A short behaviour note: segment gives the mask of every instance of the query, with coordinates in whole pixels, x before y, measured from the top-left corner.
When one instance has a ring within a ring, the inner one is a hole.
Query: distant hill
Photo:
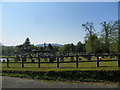
[[[52,45],[52,46],[56,46],[63,47],[64,45],[54,43],[50,43]],[[44,44],[37,44],[39,45],[35,45],[38,47],[44,47]],[[45,43],[47,44],[46,45],[47,47],[49,43]]]

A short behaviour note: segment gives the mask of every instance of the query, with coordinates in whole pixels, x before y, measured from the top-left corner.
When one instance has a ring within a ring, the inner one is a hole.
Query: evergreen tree
[[[51,50],[53,50],[53,46],[49,43],[48,45],[48,49]]]
[[[71,43],[70,50],[72,52],[76,51],[75,50],[75,47],[73,43]]]

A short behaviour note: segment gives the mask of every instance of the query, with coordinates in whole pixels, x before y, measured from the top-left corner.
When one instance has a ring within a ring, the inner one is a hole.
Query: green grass
[[[21,71],[52,71],[50,70],[55,71],[59,71],[63,70],[61,71],[70,70],[120,70],[120,69],[117,65],[118,62],[116,61],[112,61],[108,62],[100,62],[100,67],[98,67],[96,66],[96,62],[79,62],[79,68],[76,68],[76,63],[60,63],[59,68],[57,68],[57,64],[55,63],[43,63],[41,64],[41,68],[38,68],[38,64],[36,63],[26,63],[24,66],[26,67],[24,68],[23,69],[21,63],[11,63],[9,64],[10,68],[7,68],[7,64],[6,63],[0,64],[2,66],[2,70],[5,71],[7,70],[12,71],[12,70],[15,71],[13,70],[18,71],[16,70]]]
[[[59,64],[59,68],[57,68],[57,63],[42,63],[40,64],[41,68],[38,68],[38,64],[37,63],[25,63],[25,68],[22,68],[22,67],[21,63],[11,63],[9,64],[10,68],[7,68],[7,64],[6,63],[2,63],[2,65],[0,62],[0,67],[2,67],[2,70],[5,70],[3,71],[7,70],[11,71],[13,70],[24,71],[28,70],[26,71],[48,71],[52,70],[54,71],[58,71],[63,70],[61,71],[66,70],[119,70],[120,68],[118,68],[118,61],[112,61],[108,62],[100,62],[100,67],[97,67],[97,62],[79,62],[79,68],[76,68],[76,63],[61,63]],[[101,60],[115,60],[116,58],[117,57],[111,58],[107,57],[109,58],[104,58]],[[41,59],[41,62],[45,62],[49,62],[49,59],[46,60],[48,61],[46,61],[43,59]],[[65,58],[64,62],[65,61],[70,61],[70,56],[69,58]],[[82,58],[82,61],[87,61],[87,59],[83,57],[79,57]],[[31,59],[27,59],[27,61],[25,62],[31,62]],[[96,60],[96,56],[95,58],[93,55],[92,60]],[[34,62],[38,62],[39,61],[35,58],[32,58],[36,61]],[[14,62],[14,59],[13,59],[11,60],[10,61],[10,62]],[[77,59],[75,58],[74,58],[75,60]],[[21,62],[20,60],[19,62]]]

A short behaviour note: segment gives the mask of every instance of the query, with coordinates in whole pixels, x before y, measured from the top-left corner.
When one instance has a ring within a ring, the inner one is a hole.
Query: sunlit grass
[[[51,70],[56,71],[71,70],[120,70],[120,68],[118,66],[118,62],[116,61],[111,61],[109,62],[100,62],[100,67],[97,67],[97,66],[96,62],[79,62],[79,66],[80,67],[76,68],[76,63],[61,63],[59,64],[59,68],[57,68],[57,63],[42,63],[40,64],[40,68],[38,68],[38,64],[36,63],[25,63],[24,68],[22,68],[22,64],[20,63],[11,63],[9,64],[10,68],[7,68],[7,64],[5,63],[1,64],[0,62],[0,65],[2,65],[2,70],[6,70],[13,71],[11,70],[24,71],[49,71]]]
[[[76,68],[76,63],[74,62],[75,63],[71,62],[72,63],[59,63],[59,68],[57,68],[57,63],[42,63],[40,64],[40,68],[38,68],[38,63],[26,63],[24,64],[24,68],[22,68],[22,64],[20,63],[9,63],[9,67],[11,68],[7,68],[7,63],[0,63],[0,68],[1,66],[2,70],[6,70],[13,71],[11,70],[24,71],[24,70],[27,71],[25,70],[32,71],[45,71],[54,70],[52,71],[56,70],[54,71],[69,70],[119,70],[120,68],[118,68],[118,61],[111,61],[109,62],[100,62],[100,67],[97,67],[97,62],[83,62],[79,62],[79,66],[80,67]],[[38,62],[38,59],[34,58],[30,59],[31,58],[27,58],[26,62],[32,62],[30,61],[34,60],[34,62]],[[102,60],[115,60],[118,58],[114,57],[112,58],[108,57],[106,58],[102,58]],[[46,59],[42,58],[41,57],[41,62],[49,62],[49,58]],[[88,61],[87,58],[82,57],[78,57],[81,58],[81,61]],[[66,58],[64,58],[64,61],[67,62],[65,61],[70,61],[70,57]],[[94,55],[92,58],[92,61],[95,60],[96,60],[96,58]],[[14,62],[15,60],[16,59],[11,59],[10,62]],[[74,57],[75,62],[76,60],[76,57]],[[57,60],[53,61],[56,62],[57,62]],[[21,62],[21,58],[20,61],[17,62]]]

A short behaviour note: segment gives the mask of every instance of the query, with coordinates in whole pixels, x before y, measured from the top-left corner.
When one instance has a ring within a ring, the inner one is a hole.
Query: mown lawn
[[[58,71],[73,70],[111,70],[109,71],[114,70],[120,70],[120,68],[118,66],[118,62],[116,61],[112,61],[108,62],[100,62],[100,67],[97,67],[96,62],[79,62],[79,66],[80,67],[76,68],[76,63],[61,63],[59,64],[59,68],[57,68],[57,63],[41,63],[40,68],[38,68],[38,64],[36,63],[25,63],[24,67],[25,66],[23,69],[21,63],[10,63],[9,66],[11,68],[7,68],[7,64],[6,63],[2,63],[2,65],[0,62],[0,64],[2,68],[3,71],[15,71],[13,70],[18,71],[52,71],[50,70],[54,71]]]
[[[61,63],[59,64],[59,68],[57,68],[57,63],[41,63],[40,66],[42,68],[38,68],[38,64],[36,63],[25,63],[24,66],[26,67],[22,68],[22,64],[20,63],[10,63],[9,66],[11,68],[7,68],[7,63],[0,63],[0,67],[1,67],[3,71],[14,71],[12,70],[21,71],[52,71],[50,70],[54,71],[58,71],[73,70],[111,70],[109,71],[114,70],[120,70],[120,68],[118,66],[118,61],[108,61],[110,62],[106,61],[108,62],[100,62],[100,67],[97,67],[97,62],[79,62],[79,66],[80,67],[76,68],[76,64],[75,62],[73,63]],[[102,58],[102,60],[115,60],[118,58],[114,57],[113,58],[107,57],[109,58]],[[49,62],[49,59],[41,59],[41,62]],[[87,61],[87,59],[83,57],[78,57],[82,59],[81,61]],[[66,58],[64,58],[64,61],[70,61],[70,57]],[[91,61],[96,60],[96,57],[93,56]],[[31,59],[28,59],[27,58],[26,62],[31,62]],[[32,59],[33,60],[36,62],[37,62],[39,61],[35,58]],[[11,58],[10,62],[14,62],[16,60],[12,59]],[[74,59],[75,60],[76,60],[75,56]],[[18,62],[22,62],[20,61],[22,60],[18,61]],[[56,60],[53,62],[57,62]]]

